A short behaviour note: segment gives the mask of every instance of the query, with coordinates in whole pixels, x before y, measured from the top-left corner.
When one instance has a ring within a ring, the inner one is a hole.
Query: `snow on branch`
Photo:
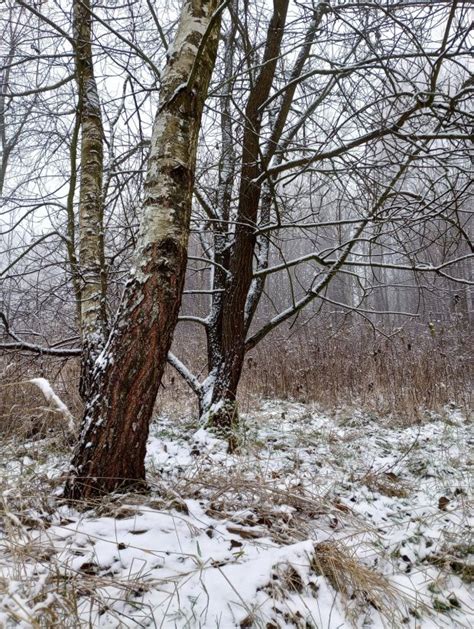
[[[45,399],[51,406],[53,410],[55,410],[61,414],[66,422],[68,431],[71,433],[75,433],[75,427],[74,418],[65,404],[54,391],[47,379],[43,378],[35,378],[28,381],[37,386],[41,391]]]
[[[203,390],[199,381],[185,365],[171,352],[169,352],[167,358],[168,363],[174,368],[191,388],[199,396]]]
[[[0,342],[0,349],[9,351],[18,350],[23,350],[42,355],[49,355],[59,357],[67,357],[78,356],[82,353],[80,348],[69,348],[43,347],[23,340],[14,332],[10,329],[8,321],[4,313],[0,311],[0,320],[5,329],[6,335],[12,338],[15,342],[4,343]],[[62,343],[58,343],[59,346]]]

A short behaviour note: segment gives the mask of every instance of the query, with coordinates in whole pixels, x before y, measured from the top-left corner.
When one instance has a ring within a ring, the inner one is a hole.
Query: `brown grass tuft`
[[[354,622],[359,613],[369,605],[379,612],[384,618],[393,619],[404,617],[400,606],[403,602],[401,593],[392,586],[385,576],[372,570],[360,562],[355,556],[353,551],[340,542],[332,541],[327,541],[315,544],[314,553],[310,560],[312,569],[318,576],[324,576],[335,591],[339,592],[348,608],[348,615]]]

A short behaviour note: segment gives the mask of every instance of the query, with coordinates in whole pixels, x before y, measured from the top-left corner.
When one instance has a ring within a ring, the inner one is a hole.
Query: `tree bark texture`
[[[80,330],[82,345],[80,391],[82,398],[86,400],[91,386],[94,363],[105,345],[106,337],[106,285],[103,228],[103,205],[102,186],[103,164],[103,128],[100,103],[93,67],[92,44],[92,18],[90,8],[90,0],[75,0],[73,8],[73,23],[76,69],[76,79],[79,101],[78,103],[81,135],[79,215]]]
[[[289,0],[274,0],[272,17],[268,27],[267,40],[260,72],[250,94],[245,111],[245,121],[240,178],[239,199],[234,240],[230,257],[228,278],[218,311],[214,312],[208,331],[209,363],[210,373],[201,404],[202,417],[208,425],[224,433],[231,431],[237,419],[236,396],[244,360],[247,325],[246,318],[246,305],[253,276],[253,258],[256,242],[255,234],[262,187],[259,177],[262,172],[260,138],[262,119],[261,108],[270,94],[280,53],[284,33]]]
[[[213,287],[217,294],[207,328],[209,375],[202,385],[199,397],[200,410],[203,423],[229,439],[230,448],[236,441],[235,431],[239,422],[236,401],[237,392],[246,353],[249,349],[248,334],[265,286],[265,275],[254,277],[254,270],[263,271],[268,265],[270,242],[266,233],[256,237],[256,227],[270,223],[272,205],[275,200],[274,180],[262,177],[272,160],[275,165],[281,163],[284,157],[284,149],[298,129],[298,125],[283,135],[295,96],[299,77],[303,73],[319,28],[329,8],[323,3],[319,3],[308,26],[303,43],[297,55],[286,87],[281,93],[276,116],[271,128],[270,140],[263,148],[260,133],[264,114],[262,107],[270,95],[274,82],[277,65],[281,52],[289,2],[285,0],[274,0],[272,18],[267,29],[267,40],[260,71],[252,87],[246,106],[241,169],[235,232],[231,247],[224,247],[225,256],[215,257],[221,268],[227,269],[227,274],[215,271]],[[223,160],[225,156],[226,137],[222,134]],[[215,241],[214,249],[217,255],[219,249]],[[258,261],[254,269],[254,258]]]
[[[95,365],[91,392],[84,416],[80,440],[72,461],[73,471],[64,491],[69,499],[85,499],[145,479],[144,463],[149,424],[178,316],[185,273],[197,145],[203,107],[216,56],[220,23],[217,0],[186,0],[183,6],[176,36],[163,73],[160,94],[160,105],[154,122],[145,188],[143,209],[135,256],[135,265],[129,276],[116,320],[105,348]]]

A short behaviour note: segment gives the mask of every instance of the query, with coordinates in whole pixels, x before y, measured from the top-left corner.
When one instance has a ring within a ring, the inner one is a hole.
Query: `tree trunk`
[[[103,229],[103,210],[102,187],[103,163],[103,129],[100,104],[93,68],[92,45],[92,19],[90,9],[90,0],[75,0],[73,9],[74,13],[73,24],[75,46],[76,76],[79,99],[79,114],[81,134],[79,224],[80,314],[80,326],[82,346],[81,371],[79,388],[81,396],[86,400],[91,386],[94,364],[105,344],[106,338],[106,286]]]
[[[64,491],[69,499],[83,499],[143,480],[145,476],[144,462],[148,429],[178,314],[184,279],[197,145],[203,107],[216,55],[220,22],[216,0],[186,0],[182,9],[177,34],[162,77],[159,108],[154,123],[145,189],[143,212],[135,256],[135,266],[131,271],[113,329],[106,346],[95,366],[91,391],[84,416],[80,440],[72,461],[74,471]]]
[[[228,266],[229,271],[224,292],[220,293],[218,308],[214,307],[208,328],[209,366],[210,374],[205,384],[201,417],[205,424],[222,434],[230,437],[238,421],[236,395],[245,356],[245,344],[248,322],[246,314],[249,291],[253,277],[253,258],[256,242],[255,232],[262,187],[258,180],[262,171],[260,139],[262,116],[260,109],[270,94],[281,47],[289,0],[275,0],[273,14],[268,27],[267,40],[260,72],[250,94],[245,113],[245,121],[240,178],[239,200],[234,240]]]
[[[220,436],[228,439],[231,450],[236,443],[234,434],[238,426],[239,420],[236,396],[243,365],[244,354],[239,351],[239,343],[237,337],[234,351],[227,345],[225,351],[220,339],[217,335],[213,340],[207,341],[210,348],[210,373],[201,386],[199,405],[200,420],[203,425],[210,428]],[[212,329],[208,328],[208,334],[213,333]]]
[[[274,0],[272,17],[267,30],[267,40],[260,71],[249,96],[245,112],[245,123],[235,232],[231,248],[227,245],[223,249],[225,255],[219,257],[218,242],[214,244],[215,258],[220,266],[228,269],[227,278],[221,271],[215,270],[213,288],[217,292],[207,327],[209,375],[204,384],[200,401],[201,419],[203,423],[228,439],[231,448],[236,444],[239,420],[236,399],[237,391],[248,346],[247,336],[265,286],[265,276],[254,277],[254,256],[257,260],[256,271],[267,269],[270,251],[270,242],[267,234],[255,235],[255,227],[269,224],[275,196],[274,183],[270,178],[262,183],[263,176],[272,159],[275,166],[283,161],[284,149],[298,129],[298,125],[294,126],[283,139],[283,134],[296,92],[298,79],[302,74],[320,25],[329,8],[323,3],[318,4],[305,35],[304,42],[296,58],[286,87],[282,93],[278,109],[265,150],[261,144],[260,134],[264,115],[262,108],[272,89],[286,23],[289,0]],[[226,146],[224,133],[221,146]],[[216,283],[216,278],[220,278],[222,283]]]

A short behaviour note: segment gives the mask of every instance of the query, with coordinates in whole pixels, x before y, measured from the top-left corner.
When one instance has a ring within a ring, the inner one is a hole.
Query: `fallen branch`
[[[68,430],[71,434],[75,433],[75,425],[74,418],[65,404],[53,390],[48,380],[44,378],[35,378],[28,381],[37,386],[41,391],[45,399],[51,406],[55,410],[61,414],[66,421]]]

